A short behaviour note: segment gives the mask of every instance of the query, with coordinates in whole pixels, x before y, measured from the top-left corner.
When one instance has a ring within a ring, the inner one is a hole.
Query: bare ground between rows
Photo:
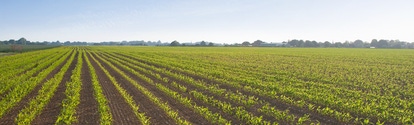
[[[132,109],[127,103],[122,96],[117,90],[108,77],[94,60],[93,60],[89,54],[88,54],[87,58],[88,57],[96,72],[97,77],[98,75],[98,80],[103,90],[103,93],[108,100],[108,105],[110,109],[112,116],[112,124],[140,124]]]
[[[76,52],[74,59],[71,63],[67,71],[65,71],[63,78],[59,84],[59,85],[56,91],[53,95],[49,102],[40,114],[34,119],[33,124],[54,124],[56,121],[62,108],[62,102],[66,97],[65,93],[66,87],[67,82],[69,82],[72,72],[75,68],[78,61],[77,55],[78,57],[79,52]]]
[[[99,124],[100,119],[100,115],[98,109],[98,103],[94,96],[95,96],[90,73],[88,66],[85,59],[88,57],[82,56],[82,57],[83,62],[81,71],[82,88],[80,92],[80,103],[76,111],[77,111],[76,114],[78,118],[78,122],[75,124],[84,125],[95,125]]]
[[[8,124],[6,125],[14,124],[14,121],[21,109],[22,110],[30,101],[30,100],[36,96],[38,92],[46,81],[52,78],[63,66],[69,59],[71,57],[69,56],[73,54],[73,50],[72,53],[59,65],[50,73],[48,74],[46,78],[41,81],[40,84],[36,85],[36,87],[27,95],[18,103],[10,110],[0,119],[0,124]],[[40,70],[36,75],[40,73]],[[34,75],[33,77],[35,77]]]
[[[168,125],[176,124],[174,120],[167,115],[162,108],[159,107],[155,104],[147,97],[140,91],[128,81],[125,79],[118,73],[113,69],[110,67],[105,63],[101,63],[110,73],[119,82],[120,86],[126,90],[133,98],[135,102],[139,105],[139,112],[144,112],[146,116],[150,117],[150,123],[153,124],[160,124],[158,125],[170,124]],[[103,61],[99,59],[100,62],[104,62]],[[138,83],[143,83],[139,81],[138,81]],[[95,57],[96,59],[96,55],[94,55]]]
[[[155,94],[159,94],[162,98],[167,98],[167,102],[173,106],[174,107],[178,107],[179,111],[189,111],[181,116],[183,116],[187,119],[190,119],[191,122],[195,124],[211,124],[208,120],[194,111],[192,109],[185,106],[176,100],[174,98],[170,97],[153,85],[151,85],[143,80],[144,79],[139,78],[132,73],[128,71],[123,71],[126,73],[130,76],[135,80],[140,82],[141,83],[145,83],[145,86],[149,86]],[[164,82],[159,80],[151,75],[140,71],[132,67],[129,67],[140,73],[145,75],[147,77],[154,81],[154,83],[161,83],[168,88],[173,90],[178,93],[182,96],[190,99],[195,102],[198,106],[208,107],[210,109],[216,109],[212,112],[216,113],[223,110],[219,110],[204,103],[197,99],[192,97],[189,93],[184,93],[171,86],[170,83],[165,84]],[[221,115],[226,117],[224,118],[231,121],[235,121],[232,123],[237,124],[241,124],[237,119],[225,113],[221,112],[222,113]],[[116,66],[117,68],[121,69],[123,68],[117,65]],[[124,65],[126,64],[121,62],[119,62]],[[106,56],[106,58],[112,58],[107,56]]]
[[[302,116],[306,114],[310,114],[311,121],[312,120],[318,121],[322,124],[346,124],[335,119],[327,116],[324,116],[316,112],[308,110],[307,108],[302,108],[290,105],[281,101],[269,97],[258,95],[258,94],[243,90],[244,89],[238,89],[226,84],[224,84],[214,80],[208,79],[202,76],[195,75],[185,72],[172,69],[170,67],[166,67],[158,64],[152,63],[149,62],[144,60],[138,59],[129,55],[127,55],[120,53],[115,53],[115,54],[129,58],[133,60],[138,61],[147,65],[151,65],[156,67],[159,68],[169,70],[173,73],[180,73],[188,76],[193,78],[194,80],[198,80],[206,82],[206,83],[218,85],[220,89],[221,88],[226,89],[226,90],[235,92],[238,91],[246,95],[252,95],[259,98],[259,100],[263,100],[268,102],[273,106],[274,106],[279,110],[283,111],[287,109],[293,114],[297,116]]]
[[[169,81],[169,83],[164,83],[164,82],[159,80],[151,75],[144,72],[140,72],[138,69],[131,67],[129,67],[140,73],[145,75],[147,77],[154,81],[156,83],[161,83],[168,88],[174,91],[179,93],[182,96],[186,98],[188,98],[195,102],[196,105],[199,106],[205,107],[207,108],[214,113],[218,113],[219,114],[224,118],[230,121],[232,121],[232,124],[242,124],[242,122],[233,115],[223,112],[223,110],[217,108],[209,104],[207,104],[189,94],[189,91],[185,92],[182,92],[174,87],[171,86],[171,82],[173,81]],[[195,90],[193,87],[188,87],[188,90]],[[170,80],[177,81],[174,78],[168,77]],[[197,90],[196,91],[204,93],[207,91],[203,91]],[[137,78],[136,80],[143,80],[138,78]],[[120,62],[123,64],[126,64],[124,63]],[[178,83],[182,85],[184,84]],[[186,87],[188,86],[186,85],[185,85]],[[124,61],[126,61],[125,59]],[[143,66],[142,68],[144,68]],[[132,73],[131,75],[133,75]],[[163,77],[165,77],[164,75]],[[220,100],[219,98],[218,100]]]

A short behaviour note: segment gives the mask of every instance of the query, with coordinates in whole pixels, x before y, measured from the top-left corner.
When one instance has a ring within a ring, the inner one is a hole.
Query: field
[[[63,47],[29,52],[0,57],[0,124],[163,124],[275,124],[414,124],[414,50],[392,49],[285,48],[265,48],[195,47]]]
[[[17,49],[18,50],[12,50],[12,45],[6,45],[0,44],[0,53],[5,52],[3,53],[12,52],[26,52],[39,50],[48,49],[56,47],[59,47],[55,45],[16,45],[21,47],[21,50]]]

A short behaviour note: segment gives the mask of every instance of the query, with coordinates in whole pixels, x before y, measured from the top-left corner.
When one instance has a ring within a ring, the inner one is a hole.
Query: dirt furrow
[[[45,79],[43,79],[41,83],[37,85],[36,86],[31,92],[27,95],[15,106],[7,113],[0,119],[0,124],[14,124],[14,121],[18,114],[20,110],[22,110],[30,101],[30,100],[36,96],[38,92],[46,81],[52,78],[53,78],[54,75],[59,72],[59,71],[63,66],[69,59],[73,53],[73,50],[72,53],[58,66],[50,73],[49,73]],[[36,74],[38,74],[37,72]]]
[[[238,89],[226,84],[221,83],[217,81],[205,78],[201,76],[196,75],[185,72],[172,69],[170,67],[166,67],[158,64],[152,63],[135,58],[125,54],[119,53],[114,53],[117,55],[126,57],[145,64],[148,65],[163,69],[170,70],[172,73],[176,73],[183,74],[192,78],[197,81],[198,80],[203,81],[210,84],[218,85],[219,88],[226,89],[226,90],[234,92],[238,91],[246,95],[252,95],[259,98],[259,100],[263,100],[268,102],[273,106],[282,111],[289,109],[290,113],[294,114],[297,116],[302,116],[305,114],[310,114],[310,118],[313,120],[316,120],[323,124],[344,124],[333,118],[325,116],[313,111],[310,111],[306,108],[301,108],[287,104],[283,102],[269,97],[265,97],[242,89]],[[252,109],[249,110],[253,111]]]
[[[114,85],[113,85],[108,77],[93,59],[92,59],[89,54],[88,57],[96,71],[98,78],[99,82],[101,85],[103,90],[103,94],[105,95],[108,100],[108,104],[111,110],[111,112],[113,120],[113,124],[139,124],[139,122],[137,118],[133,112],[132,109],[127,103],[122,96],[116,89]],[[107,68],[109,67],[104,67]]]
[[[165,74],[154,71],[150,69],[144,68],[146,67],[140,67],[148,70],[149,70],[155,73],[159,74],[163,77],[167,78],[170,80],[169,83],[165,84],[162,84],[168,88],[177,92],[184,97],[186,97],[190,99],[195,102],[196,105],[206,107],[211,111],[215,113],[219,113],[222,117],[230,121],[232,121],[232,124],[241,124],[240,120],[239,120],[233,115],[223,112],[223,110],[217,108],[205,103],[190,95],[189,92],[190,91],[192,90],[200,92],[209,96],[211,96],[215,97],[215,99],[226,102],[232,102],[231,104],[235,106],[241,106],[237,104],[233,104],[233,101],[229,101],[229,100],[219,96],[215,96],[215,95],[208,91],[201,90],[192,85],[176,79],[172,77],[168,76],[165,75]],[[171,85],[171,82],[174,81],[179,84],[187,87],[187,92],[182,92]],[[144,72],[140,72],[138,69],[131,67],[131,68],[140,73],[143,74],[157,83],[163,83],[165,82],[161,81],[149,74]],[[133,64],[133,62],[130,62],[126,60],[123,61],[126,61]],[[124,63],[120,62],[122,63],[120,64],[126,64]]]
[[[69,82],[70,78],[72,74],[72,70],[74,70],[76,66],[77,61],[78,52],[76,52],[74,60],[72,61],[68,69],[64,74],[62,81],[60,82],[58,87],[56,91],[53,95],[49,102],[43,110],[41,114],[36,117],[33,121],[33,124],[54,124],[56,121],[62,108],[62,102],[66,97],[65,93],[66,87],[66,83]]]
[[[80,94],[80,103],[77,109],[78,124],[83,125],[99,124],[100,117],[98,109],[98,103],[96,99],[94,97],[94,91],[92,83],[91,78],[90,72],[84,56],[82,56],[82,60],[83,60],[81,76],[82,84],[82,88]]]
[[[114,76],[121,86],[123,88],[132,96],[134,100],[139,106],[140,113],[141,112],[145,112],[146,116],[150,117],[150,120],[151,124],[156,124],[163,125],[167,124],[170,125],[175,124],[175,121],[168,116],[164,111],[150,100],[140,91],[133,86],[130,82],[125,79],[118,73],[111,68],[106,64],[102,63],[103,67],[104,65],[113,77]],[[138,81],[138,83],[143,83],[140,81]],[[131,76],[130,74],[127,75]],[[100,62],[102,62],[101,59]],[[96,59],[96,54],[95,57]]]

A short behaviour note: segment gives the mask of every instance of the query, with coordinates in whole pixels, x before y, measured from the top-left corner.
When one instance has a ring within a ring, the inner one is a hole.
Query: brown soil
[[[39,84],[15,106],[8,111],[0,120],[0,124],[14,124],[14,120],[17,116],[20,110],[22,110],[30,101],[30,100],[36,96],[38,92],[46,81],[52,78],[63,66],[69,59],[70,55],[65,59],[65,60],[63,63],[58,66],[44,79],[43,79],[41,83]],[[37,72],[36,76],[38,74]]]
[[[171,80],[170,81],[169,83],[165,83],[152,76],[151,75],[144,72],[139,72],[139,70],[134,68],[131,68],[138,72],[145,75],[147,77],[154,81],[156,83],[161,83],[168,88],[177,92],[182,96],[191,99],[197,106],[201,106],[206,107],[211,111],[214,113],[218,113],[219,114],[225,119],[232,121],[232,124],[241,124],[243,123],[239,120],[233,115],[223,112],[223,110],[217,108],[203,102],[202,101],[195,98],[189,94],[189,91],[194,90],[195,90],[195,88],[189,84],[185,83],[186,84],[179,83],[182,82],[171,77],[169,77],[167,78]],[[175,81],[179,84],[186,86],[188,91],[186,92],[182,92],[174,87],[171,86],[171,82],[173,81]],[[203,93],[207,91],[202,91],[196,90],[197,91]],[[222,101],[223,98],[218,98],[218,100]],[[163,77],[165,77],[165,75],[160,74]],[[152,71],[154,72],[159,74],[160,73],[158,72]],[[211,96],[211,94],[208,94],[208,96]],[[120,64],[124,64],[126,63],[122,63]],[[133,62],[129,62],[132,63],[133,65]],[[126,61],[125,59],[124,61]],[[143,66],[142,68],[144,68]],[[148,68],[147,70],[149,70]],[[139,79],[138,77],[137,79]],[[166,96],[168,96],[167,94]]]
[[[66,83],[69,82],[72,72],[75,68],[78,61],[78,59],[77,57],[79,53],[77,52],[74,59],[71,63],[68,69],[64,74],[62,81],[60,82],[58,87],[56,91],[53,95],[49,102],[43,110],[42,113],[35,118],[32,123],[35,124],[53,124],[56,122],[57,118],[59,115],[62,108],[62,102],[66,97],[65,93],[66,87]]]
[[[150,123],[153,124],[165,125],[166,124],[170,125],[175,124],[175,121],[168,116],[164,111],[145,96],[142,92],[137,89],[128,81],[122,77],[122,76],[107,65],[101,61],[100,61],[103,66],[105,66],[112,76],[114,76],[121,86],[123,88],[132,96],[134,100],[139,106],[139,111],[141,112],[145,112],[146,116],[150,117]],[[143,83],[140,81],[138,81],[138,83]]]
[[[191,74],[186,72],[179,71],[171,69],[168,67],[163,66],[143,60],[132,57],[131,56],[120,53],[115,53],[115,54],[126,57],[145,64],[154,66],[158,68],[164,68],[168,70],[170,70],[174,73],[180,73],[185,75],[191,77],[196,80],[205,81],[206,83],[215,84],[224,89],[235,92],[238,91],[246,95],[254,95],[254,96],[259,98],[259,100],[263,100],[268,102],[273,106],[274,106],[279,110],[284,110],[289,109],[290,113],[291,113],[297,116],[302,116],[305,114],[310,114],[310,116],[311,120],[318,121],[322,124],[345,124],[331,117],[325,116],[322,115],[313,111],[309,111],[309,110],[305,108],[301,108],[287,104],[278,100],[271,98],[262,96],[255,93],[252,93],[248,91],[238,89],[233,87],[229,85],[223,84],[217,81],[205,78],[206,77]],[[254,109],[249,109],[249,111],[254,111],[258,111]]]
[[[91,79],[91,77],[89,69],[85,59],[87,57],[83,56],[82,55],[82,60],[83,60],[81,76],[82,82],[82,88],[80,94],[80,103],[77,109],[78,124],[82,125],[86,125],[99,124],[100,116],[98,109],[98,103],[96,99],[94,97],[94,91]]]
[[[110,108],[112,116],[113,122],[113,124],[140,124],[137,118],[130,107],[119,92],[116,89],[114,85],[113,85],[108,77],[93,59],[92,59],[89,54],[88,57],[96,71],[98,78],[99,82],[101,85],[103,90],[103,94],[105,95],[108,100],[108,104]]]

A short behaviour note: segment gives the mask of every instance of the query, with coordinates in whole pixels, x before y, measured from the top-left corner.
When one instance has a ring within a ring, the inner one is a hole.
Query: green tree
[[[205,41],[201,41],[200,45],[202,46],[206,46],[207,45]]]
[[[378,40],[376,39],[372,39],[372,40],[370,44],[371,47],[378,47]]]
[[[26,39],[22,37],[23,38],[20,38],[17,42],[17,44],[21,44],[26,45],[27,41]]]
[[[246,41],[241,44],[244,46],[249,46],[250,44],[250,42]]]
[[[214,46],[214,43],[211,42],[207,45],[211,46]]]
[[[329,41],[325,41],[323,45],[325,47],[330,47],[331,45],[331,43]]]
[[[264,42],[260,40],[257,40],[253,42],[252,45],[255,46],[260,46],[260,44],[264,43]]]
[[[341,48],[342,47],[342,43],[340,42],[335,42],[334,46],[338,48]]]
[[[382,39],[378,41],[378,47],[381,48],[387,48],[388,46],[388,40],[387,40]]]
[[[16,44],[16,41],[14,39],[10,39],[8,42],[8,44]]]
[[[178,41],[174,40],[175,41],[171,42],[170,46],[179,46],[180,44]]]
[[[358,39],[359,40],[355,40],[353,44],[354,44],[354,46],[358,48],[362,48],[364,44],[363,41]]]

